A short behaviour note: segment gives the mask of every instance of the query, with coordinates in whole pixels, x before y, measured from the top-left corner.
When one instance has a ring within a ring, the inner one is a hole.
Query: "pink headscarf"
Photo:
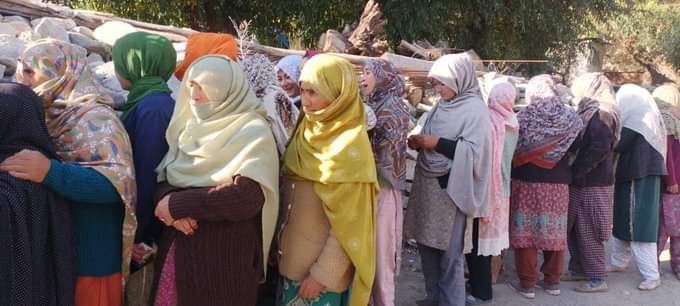
[[[480,219],[479,234],[478,255],[487,256],[500,255],[501,251],[509,246],[508,234],[509,210],[509,196],[505,191],[502,172],[506,135],[508,129],[518,134],[519,124],[513,108],[517,93],[514,85],[502,78],[491,82],[487,103],[489,108],[492,127],[492,156],[491,181],[489,187],[489,216]]]

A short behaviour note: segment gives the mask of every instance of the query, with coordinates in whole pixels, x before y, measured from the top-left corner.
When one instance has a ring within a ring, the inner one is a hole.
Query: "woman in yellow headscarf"
[[[302,104],[305,114],[291,139],[283,158],[283,206],[287,207],[280,236],[280,258],[279,267],[282,278],[280,282],[280,305],[340,305],[363,306],[368,304],[375,271],[375,223],[378,187],[376,169],[366,128],[366,122],[358,87],[358,81],[350,63],[345,60],[329,55],[319,55],[309,60],[301,73]]]
[[[273,135],[266,119],[266,112],[252,91],[239,65],[227,57],[220,55],[208,55],[198,59],[189,67],[181,85],[175,109],[166,134],[169,150],[158,169],[160,185],[158,195],[162,198],[156,207],[156,216],[167,225],[160,243],[159,271],[154,306],[215,305],[255,305],[259,283],[263,278],[264,261],[274,234],[278,210],[278,154]]]

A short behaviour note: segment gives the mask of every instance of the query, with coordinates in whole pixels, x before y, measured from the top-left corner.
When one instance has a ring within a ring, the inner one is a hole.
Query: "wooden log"
[[[328,30],[323,37],[324,37],[323,45],[319,47],[321,47],[322,52],[331,52],[344,53],[348,49],[351,44],[347,41],[341,33],[335,30]]]
[[[252,43],[247,43],[247,47],[257,52],[265,54],[271,57],[275,57],[279,58],[284,57],[290,55],[298,55],[303,56],[306,52],[303,50],[284,49],[273,47]]]
[[[428,73],[433,63],[434,62],[425,60],[408,57],[391,53],[386,53],[379,57],[394,64],[396,68],[400,70],[402,73],[407,74],[419,75],[423,73],[426,74]]]
[[[422,46],[417,43],[410,43],[406,41],[402,40],[400,43],[399,48],[400,52],[402,50],[406,51],[408,56],[412,54],[424,59],[429,60],[435,60],[444,55],[449,54],[465,52],[466,51],[462,49],[452,48],[436,48],[427,43]]]
[[[35,18],[48,16],[61,17],[68,14],[67,8],[58,5],[38,2],[33,0],[4,0],[0,2],[0,13],[7,15],[17,15],[31,18]],[[72,18],[74,14],[72,14],[67,18]]]
[[[353,45],[349,50],[350,53],[370,56],[378,56],[384,51],[374,47],[375,41],[384,40],[384,32],[385,20],[382,19],[382,13],[379,4],[374,0],[369,0],[365,6],[358,25],[351,35],[348,40]]]
[[[61,18],[72,19],[80,26],[84,26],[93,29],[109,21],[120,21],[128,23],[134,26],[140,30],[158,34],[164,36],[174,42],[181,42],[186,41],[187,37],[196,31],[185,28],[179,28],[171,26],[158,25],[119,17],[105,13],[82,10],[74,10],[67,7],[49,3],[44,3],[34,0],[2,0],[0,3],[0,13],[7,15],[17,15],[33,19],[43,17],[57,17]]]
[[[76,10],[76,12],[87,17],[95,19],[100,19],[102,24],[107,21],[120,21],[128,23],[138,28],[163,33],[170,33],[175,34],[179,36],[187,37],[197,32],[195,30],[187,28],[180,28],[172,26],[160,25],[123,18],[112,15],[113,14],[92,11],[80,10]]]
[[[418,57],[426,59],[430,59],[430,55],[426,49],[414,44],[408,42],[404,40],[403,39],[400,43],[399,48],[400,50],[404,49],[403,50],[407,51],[415,56],[417,55]]]

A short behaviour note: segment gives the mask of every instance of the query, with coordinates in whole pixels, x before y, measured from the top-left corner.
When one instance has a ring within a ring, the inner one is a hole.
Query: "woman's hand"
[[[132,260],[136,263],[140,265],[143,265],[154,252],[154,249],[150,247],[144,243],[138,243],[133,247],[132,254]]]
[[[198,225],[196,220],[191,218],[182,218],[184,219],[175,220],[172,222],[172,226],[177,230],[185,234],[186,235],[193,235],[196,230],[198,229]]]
[[[325,290],[325,287],[314,279],[311,275],[308,275],[301,284],[298,294],[302,299],[309,300],[313,300],[319,298],[320,294]]]
[[[675,185],[669,186],[668,185],[667,190],[669,193],[676,194],[680,192],[679,187],[676,183]]]
[[[171,194],[168,194],[161,199],[158,204],[155,210],[155,214],[157,218],[161,221],[167,226],[171,226],[178,230],[186,235],[193,235],[198,228],[198,224],[196,220],[192,218],[184,218],[175,220],[172,216],[169,210],[169,201]]]
[[[0,171],[4,171],[17,178],[37,183],[42,183],[47,175],[51,167],[50,160],[41,153],[37,151],[28,150],[24,149],[3,161],[0,165]]]
[[[418,135],[413,135],[409,137],[408,141],[408,145],[410,149],[416,150],[421,149],[434,150],[440,138],[430,135],[420,134]]]
[[[155,211],[155,216],[162,222],[167,226],[172,226],[172,224],[174,220],[169,210],[169,202],[170,194],[168,194],[161,199],[157,205]]]

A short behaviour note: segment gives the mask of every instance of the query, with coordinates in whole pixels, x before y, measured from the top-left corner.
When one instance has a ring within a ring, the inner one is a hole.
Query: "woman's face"
[[[16,76],[17,82],[32,88],[34,88],[49,80],[50,79],[39,71],[36,71],[19,61],[17,67],[17,71]]]
[[[324,109],[330,105],[330,102],[323,99],[308,83],[302,82],[300,91],[301,93],[301,101],[304,112],[308,112],[313,113]]]
[[[207,96],[200,85],[194,81],[190,81],[189,85],[190,89],[190,98],[193,103],[197,105],[203,104],[209,102],[209,100]]]
[[[457,94],[456,92],[436,79],[432,78],[431,81],[432,85],[434,86],[435,90],[440,96],[443,100],[448,100],[446,101],[453,99]]]
[[[368,69],[364,68],[363,71],[362,77],[360,81],[360,86],[361,94],[365,96],[370,96],[368,95],[372,94],[375,89],[376,85],[376,78],[374,74]]]
[[[118,80],[120,84],[122,89],[126,90],[130,90],[132,87],[132,83],[128,80],[122,77],[116,72],[115,73],[116,77]]]
[[[296,82],[288,77],[282,70],[278,70],[277,75],[278,80],[281,87],[286,93],[289,97],[294,98],[300,96],[301,90],[297,83]]]

